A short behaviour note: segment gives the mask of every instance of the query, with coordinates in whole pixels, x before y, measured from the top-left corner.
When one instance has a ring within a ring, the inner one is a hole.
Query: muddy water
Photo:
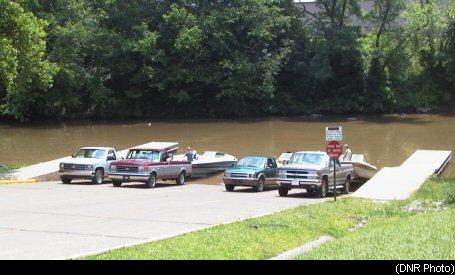
[[[26,165],[70,155],[83,146],[112,146],[121,149],[151,141],[179,141],[182,148],[193,147],[201,153],[205,150],[220,150],[240,157],[251,154],[278,156],[282,151],[309,150],[325,150],[325,126],[334,125],[343,125],[344,142],[350,144],[354,153],[366,154],[370,162],[379,167],[399,165],[417,149],[434,149],[455,150],[455,116],[429,115],[411,115],[395,116],[391,115],[375,117],[343,117],[312,119],[270,119],[243,121],[193,122],[157,122],[151,121],[131,122],[63,123],[32,125],[24,125],[0,124],[0,163]],[[199,181],[205,183],[218,183],[220,175]],[[446,176],[455,176],[455,170],[451,164],[446,172]]]

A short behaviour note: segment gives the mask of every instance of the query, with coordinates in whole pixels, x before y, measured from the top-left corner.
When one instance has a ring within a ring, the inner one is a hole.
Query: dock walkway
[[[386,167],[382,169],[372,178],[351,195],[354,197],[367,198],[377,200],[401,200],[406,199],[414,192],[432,175],[439,175],[444,169],[451,159],[452,151],[426,150],[418,150],[413,154],[401,166],[395,167]]]

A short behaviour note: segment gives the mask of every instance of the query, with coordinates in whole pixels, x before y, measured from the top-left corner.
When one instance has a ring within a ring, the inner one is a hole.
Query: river
[[[10,164],[27,165],[54,159],[72,154],[83,146],[111,146],[121,149],[151,141],[179,141],[182,149],[190,146],[200,153],[206,150],[218,150],[240,157],[252,154],[268,155],[278,157],[281,152],[301,150],[325,150],[325,126],[338,125],[343,126],[344,142],[350,144],[354,153],[366,154],[370,163],[379,167],[399,165],[417,149],[438,149],[455,151],[455,116],[433,115],[387,115],[385,116],[315,118],[280,118],[234,121],[189,121],[181,122],[147,121],[121,122],[66,122],[31,124],[0,124],[0,164]],[[452,163],[445,172],[446,176],[455,177],[455,170]],[[214,182],[214,177],[197,182],[208,183]]]

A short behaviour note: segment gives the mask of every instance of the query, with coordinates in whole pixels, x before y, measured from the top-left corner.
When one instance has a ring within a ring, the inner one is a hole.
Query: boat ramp
[[[0,175],[0,179],[15,181],[25,181],[30,180],[41,177],[58,172],[60,162],[62,162],[71,159],[71,156],[67,156],[62,158],[61,158],[36,164],[29,166],[23,167],[6,174]],[[125,149],[117,152],[117,157],[125,157],[129,149]],[[165,146],[169,144],[176,144],[178,143],[155,142],[154,141],[154,145],[161,146]],[[133,147],[139,147],[149,145],[150,143],[135,146]]]
[[[394,167],[384,167],[372,178],[368,181],[350,196],[383,201],[392,200],[399,200],[406,199],[424,183],[431,175],[440,175],[451,159],[452,155],[452,151],[432,150],[418,150],[413,154],[400,166]],[[15,182],[31,180],[35,179],[58,172],[60,162],[72,158],[69,156],[41,163],[25,167],[15,170],[8,174],[2,175],[3,180],[8,179]],[[128,149],[116,152],[119,157],[125,157]]]
[[[418,150],[413,154],[400,166],[396,167],[386,167],[382,169],[372,178],[368,181],[354,193],[351,195],[354,197],[365,198],[384,201],[393,200],[401,200],[406,199],[422,185],[430,176],[441,174],[451,159],[452,155],[452,151],[430,150]]]

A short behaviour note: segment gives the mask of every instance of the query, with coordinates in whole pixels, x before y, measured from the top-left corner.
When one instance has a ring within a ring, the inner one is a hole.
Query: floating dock
[[[61,158],[28,166],[17,169],[9,173],[3,174],[0,175],[0,179],[5,179],[3,180],[9,179],[15,181],[23,181],[41,177],[47,175],[58,172],[59,170],[59,166],[60,162],[70,160],[71,156]],[[129,149],[125,149],[117,152],[117,157],[125,157]],[[138,147],[148,145],[151,143],[147,143],[133,147]],[[167,144],[169,143],[154,142],[154,144]]]
[[[431,175],[440,175],[451,159],[452,155],[452,151],[426,150],[418,150],[413,154],[400,166],[396,167],[386,167],[382,169],[372,178],[368,181],[354,193],[351,195],[354,197],[367,198],[377,200],[401,200],[406,199],[422,185]]]

